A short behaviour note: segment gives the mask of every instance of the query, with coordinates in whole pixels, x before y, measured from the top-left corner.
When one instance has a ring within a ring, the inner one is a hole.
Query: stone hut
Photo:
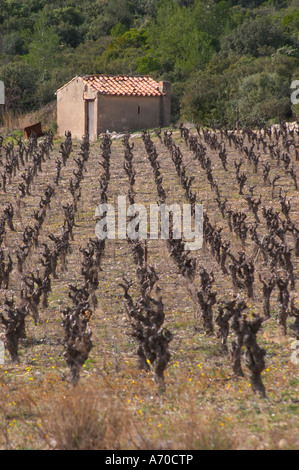
[[[163,81],[157,82],[149,76],[137,76],[119,75],[115,76],[92,74],[94,75],[77,76],[57,90],[57,113],[58,135],[63,136],[66,131],[71,131],[73,137],[81,139],[83,135],[88,134],[91,140],[96,140],[101,133],[108,131],[124,132],[157,127],[166,127],[170,125],[171,83]]]

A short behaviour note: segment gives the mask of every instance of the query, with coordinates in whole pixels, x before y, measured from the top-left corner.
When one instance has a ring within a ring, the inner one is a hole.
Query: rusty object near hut
[[[45,134],[42,130],[41,122],[39,122],[32,125],[28,126],[24,128],[25,138],[28,140],[33,132],[37,137],[41,137],[45,135]]]

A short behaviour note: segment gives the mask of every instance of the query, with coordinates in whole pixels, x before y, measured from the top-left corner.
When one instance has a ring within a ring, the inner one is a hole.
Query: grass
[[[276,292],[271,299],[272,318],[264,324],[258,336],[258,343],[266,349],[266,367],[262,376],[268,394],[264,400],[253,393],[246,368],[244,378],[233,378],[229,358],[221,353],[217,336],[205,336],[196,320],[196,308],[161,240],[149,240],[149,261],[157,271],[165,305],[165,324],[175,335],[170,347],[171,359],[165,375],[167,389],[163,395],[159,394],[151,371],[146,373],[137,369],[136,344],[131,337],[119,284],[124,273],[136,281],[135,268],[127,242],[117,240],[107,243],[97,295],[99,303],[91,319],[94,346],[82,370],[79,385],[74,388],[68,382],[68,369],[63,356],[63,333],[61,325],[61,311],[68,303],[68,284],[80,281],[80,250],[94,234],[93,212],[99,196],[99,176],[100,141],[91,145],[91,152],[82,184],[82,193],[67,272],[58,271],[59,278],[53,282],[48,309],[41,310],[38,326],[28,317],[26,323],[27,339],[19,344],[20,364],[15,366],[7,355],[0,369],[0,449],[91,449],[128,450],[267,449],[298,449],[298,406],[299,400],[298,366],[291,361],[293,338],[289,330],[286,336],[280,331],[276,318],[277,307]],[[11,252],[15,261],[14,249],[20,242],[24,227],[32,222],[33,208],[37,207],[40,193],[55,176],[53,163],[59,154],[59,142],[55,142],[50,160],[44,163],[42,172],[37,178],[32,196],[26,196],[20,217],[15,215],[16,232],[8,232],[4,245],[5,253]],[[62,204],[71,200],[67,187],[75,165],[71,157],[64,168],[40,237],[40,242],[47,240],[49,233],[59,234],[63,218]],[[191,153],[182,142],[178,131],[173,132],[182,149],[185,163],[193,163],[187,168],[196,176],[192,186],[202,198],[212,220],[223,227],[224,235],[231,236],[217,208],[212,191]],[[146,204],[156,201],[156,191],[151,169],[140,137],[134,137],[134,151],[136,166],[137,201]],[[121,140],[115,139],[112,144],[111,165],[111,179],[108,192],[109,202],[113,203],[117,195],[126,195],[128,186],[123,167],[123,149]],[[168,151],[153,137],[159,151],[159,159],[168,200],[185,201]],[[233,179],[233,161],[238,155],[233,147],[229,151],[229,176],[224,172],[216,153],[210,152],[218,181],[223,182],[234,208],[247,209],[247,205],[239,195]],[[198,263],[213,271],[220,298],[230,298],[234,290],[229,279],[223,276],[207,248],[197,253]],[[292,199],[292,217],[298,225],[298,195],[280,168],[274,168],[283,175],[280,183]],[[268,205],[271,190],[263,186],[261,175],[251,173],[248,165],[249,185],[255,184]],[[21,178],[18,173],[0,203],[0,212],[9,201],[15,202],[15,190]],[[21,277],[15,268],[8,291],[18,299]],[[260,285],[256,282],[255,296],[248,311],[261,312],[262,304]],[[40,267],[40,250],[36,249],[26,267],[26,272]],[[266,272],[261,257],[257,261],[256,270]],[[74,142],[73,157],[79,152],[79,142]],[[238,239],[233,237],[234,250],[240,249]],[[248,240],[245,251],[251,252],[253,245]],[[279,202],[275,199],[273,206],[279,209]],[[296,275],[298,281],[298,260],[296,260]],[[0,297],[3,301],[5,292],[2,288]],[[0,325],[0,339],[5,338]]]
[[[10,134],[22,137],[25,127],[32,125],[38,122],[42,122],[42,131],[46,130],[51,129],[55,134],[57,130],[56,115],[56,102],[52,102],[41,108],[37,110],[26,113],[16,113],[10,110],[3,114],[1,117],[0,126],[1,124],[1,135]]]

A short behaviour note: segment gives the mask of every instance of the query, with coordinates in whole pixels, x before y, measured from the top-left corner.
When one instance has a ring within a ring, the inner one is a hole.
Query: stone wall
[[[98,134],[107,131],[105,130],[120,132],[151,128],[159,126],[160,120],[160,97],[111,96],[98,95]]]

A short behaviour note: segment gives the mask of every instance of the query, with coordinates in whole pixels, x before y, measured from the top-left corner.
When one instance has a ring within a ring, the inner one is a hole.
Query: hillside
[[[298,171],[298,134],[289,128],[247,130],[242,134],[185,126],[178,128],[111,139],[107,134],[95,143],[73,141],[69,135],[62,141],[52,141],[50,133],[36,152],[34,140],[26,142],[5,139],[1,148],[1,162],[5,163],[11,143],[19,164],[1,188],[1,338],[5,345],[4,363],[0,367],[0,445],[2,449],[102,449],[106,450],[179,449],[191,451],[201,449],[298,449],[298,369],[296,343],[298,336],[298,191],[294,177]],[[129,243],[126,239],[108,239],[92,251],[91,240],[95,240],[95,207],[104,200],[117,209],[117,196],[126,196],[147,207],[166,197],[167,204],[194,202],[194,194],[197,203],[202,202],[205,216],[203,248],[179,256],[178,246],[160,238],[147,240],[146,264],[140,258],[145,247],[144,240]],[[131,309],[130,295],[133,303],[140,299],[139,310]],[[147,325],[152,328],[147,350]],[[270,287],[268,298],[263,289],[264,283]],[[143,350],[147,361],[140,365]],[[287,146],[290,160],[285,158]],[[233,315],[225,320],[224,313]]]
[[[172,105],[172,116],[174,123],[180,118],[203,124],[220,124],[233,128],[237,119],[244,125],[266,124],[297,119],[298,105],[290,103],[290,88],[292,81],[298,79],[299,73],[298,30],[299,20],[298,0],[269,1],[217,0],[111,0],[83,1],[79,4],[71,0],[63,2],[48,2],[44,0],[0,0],[0,78],[6,85],[6,106],[4,112],[14,114],[34,111],[55,100],[55,91],[75,75],[96,73],[121,74],[151,74],[155,79],[171,81],[173,90]]]

